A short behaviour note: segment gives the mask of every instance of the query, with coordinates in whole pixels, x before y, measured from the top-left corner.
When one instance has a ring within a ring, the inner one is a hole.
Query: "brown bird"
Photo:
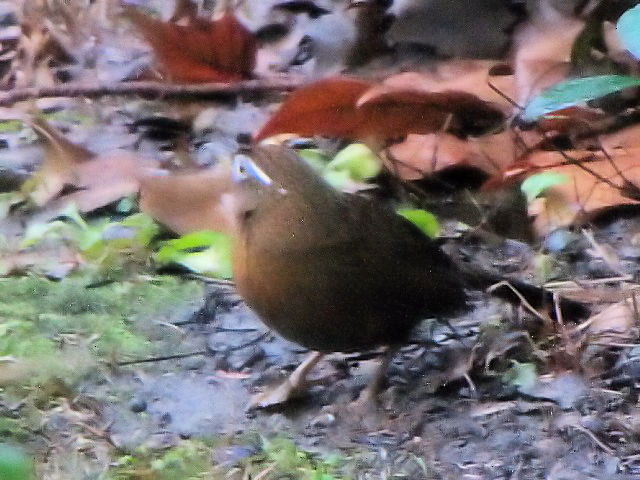
[[[465,286],[486,287],[501,279],[488,274],[463,273],[445,253],[411,223],[384,206],[359,196],[344,194],[333,189],[291,150],[275,146],[254,147],[245,154],[238,154],[234,160],[232,193],[225,195],[224,201],[233,213],[235,235],[233,253],[233,274],[239,292],[265,323],[286,338],[314,351],[279,388],[253,399],[251,406],[263,407],[283,402],[302,391],[306,374],[325,353],[359,351],[388,346],[387,352],[380,368],[360,398],[375,396],[382,383],[388,363],[399,346],[406,342],[415,325],[424,318],[451,316],[467,308]],[[524,295],[533,305],[542,303],[541,288],[518,284],[516,288],[524,287]],[[510,300],[518,299],[509,288],[495,291]],[[578,316],[585,313],[571,303]]]

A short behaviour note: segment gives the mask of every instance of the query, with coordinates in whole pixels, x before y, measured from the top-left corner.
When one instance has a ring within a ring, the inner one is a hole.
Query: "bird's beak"
[[[248,179],[253,179],[264,185],[268,186],[273,183],[272,179],[259,167],[255,164],[251,158],[243,154],[238,154],[234,157],[232,169],[232,181],[235,183],[239,183]]]

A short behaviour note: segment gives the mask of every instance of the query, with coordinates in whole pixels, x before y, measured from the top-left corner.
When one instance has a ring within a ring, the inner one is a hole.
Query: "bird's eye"
[[[236,183],[249,179],[253,179],[265,185],[272,185],[272,179],[261,169],[256,165],[250,157],[242,154],[239,154],[234,157],[232,172],[232,180]]]

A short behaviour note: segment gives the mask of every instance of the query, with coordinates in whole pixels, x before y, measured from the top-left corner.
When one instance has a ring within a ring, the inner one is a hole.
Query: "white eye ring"
[[[267,186],[271,185],[273,182],[271,178],[261,169],[256,165],[250,157],[242,154],[238,154],[234,157],[232,169],[232,180],[236,183],[252,178]]]

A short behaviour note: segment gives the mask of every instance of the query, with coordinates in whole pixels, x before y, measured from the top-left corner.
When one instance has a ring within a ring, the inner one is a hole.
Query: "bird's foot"
[[[322,358],[323,354],[319,352],[312,352],[295,370],[284,382],[277,387],[253,396],[249,402],[248,406],[248,410],[271,407],[283,404],[295,398],[299,398],[305,393],[307,384],[306,378],[307,374],[317,363]]]
[[[299,398],[304,395],[305,391],[304,385],[294,384],[288,378],[285,381],[273,389],[269,389],[253,396],[248,403],[248,408],[249,410],[272,407],[286,403],[294,399]]]

